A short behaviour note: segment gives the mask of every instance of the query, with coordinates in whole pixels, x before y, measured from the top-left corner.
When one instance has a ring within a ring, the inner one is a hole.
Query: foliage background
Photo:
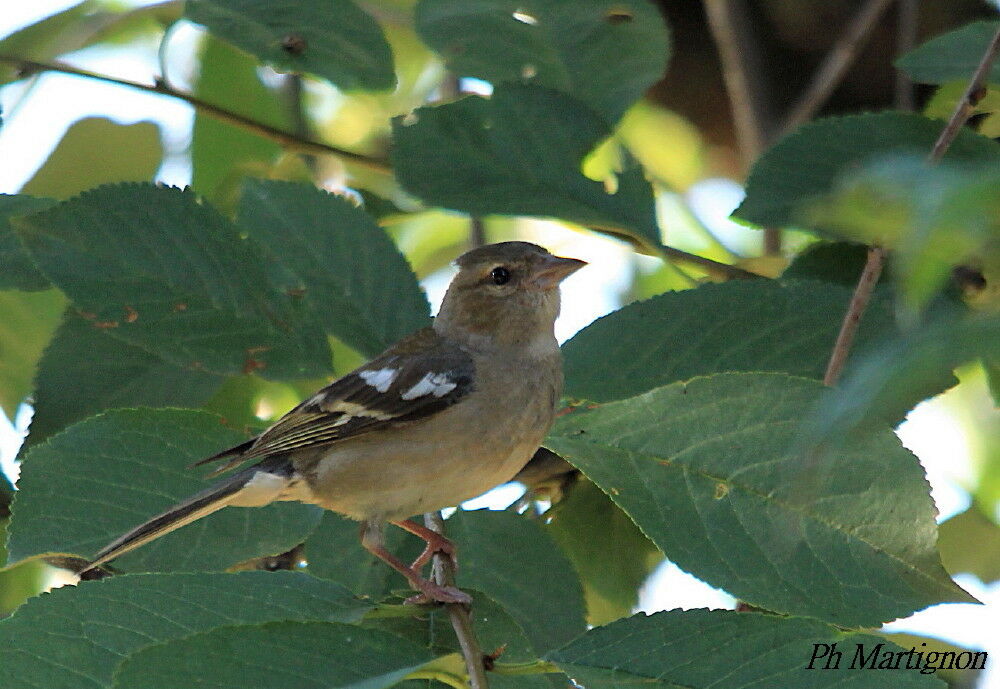
[[[108,180],[155,178],[177,184],[190,182],[222,210],[233,210],[245,175],[297,180],[315,178],[333,186],[343,179],[344,168],[327,157],[309,161],[281,152],[274,144],[197,115],[170,100],[132,101],[122,124],[95,117],[75,123],[43,168],[33,174],[30,163],[48,155],[42,136],[58,137],[60,128],[49,115],[74,87],[102,101],[101,115],[109,99],[120,99],[120,90],[101,91],[95,84],[47,76],[3,90],[5,121],[0,140],[10,186],[2,190],[63,199]],[[782,258],[759,258],[761,233],[716,220],[739,187],[722,179],[743,180],[745,150],[733,125],[711,38],[697,3],[663,3],[674,41],[669,71],[625,117],[618,134],[657,183],[659,226],[668,228],[667,244],[775,276],[785,266]],[[256,61],[215,39],[204,39],[189,26],[174,30],[165,59],[172,82],[281,128],[366,153],[380,154],[388,119],[438,96],[444,69],[405,24],[406,4],[376,3],[366,6],[384,23],[395,53],[401,88],[390,94],[345,94],[316,79],[288,80],[255,67]],[[634,253],[626,244],[568,230],[552,221],[490,217],[481,230],[490,241],[517,236],[537,240],[558,251],[593,261],[589,287],[573,281],[566,288],[580,295],[570,301],[560,330],[563,337],[615,306],[673,289],[683,289],[708,275],[692,266],[678,268]],[[823,12],[808,4],[765,3],[752,11],[763,68],[764,122],[777,122],[783,106],[799,93],[834,36],[825,27],[845,21],[854,3],[825,3]],[[59,44],[54,53],[97,42],[72,56],[75,63],[142,80],[155,70],[157,23],[177,9],[169,4],[122,18],[120,10],[101,15],[95,3],[63,15],[65,30],[45,29]],[[446,261],[469,242],[469,220],[461,215],[431,211],[404,215],[385,223],[432,297],[447,280]],[[889,54],[894,23],[879,23],[874,36],[827,106],[827,113],[879,109],[893,102]],[[243,379],[216,398],[216,409],[253,423],[255,415],[281,413],[309,387]],[[979,518],[977,509],[962,513],[948,525],[942,547],[949,570],[976,572],[986,581],[996,577],[966,544],[996,541],[996,525]],[[7,326],[38,353],[52,336],[65,302],[57,293],[32,292],[27,303],[9,303]],[[1000,458],[981,450],[964,469],[949,469],[960,485],[956,505],[973,496],[984,513],[996,515]],[[930,36],[989,13],[980,3],[927,3],[921,13],[920,36]],[[965,419],[989,409],[982,372],[974,366],[962,372],[968,382],[948,395]],[[58,409],[56,395],[46,415],[34,421],[38,439],[80,418],[73,409]],[[969,445],[989,449],[996,416],[968,424]],[[360,187],[392,197],[394,187],[382,176],[350,168]],[[598,179],[619,164],[610,149],[589,158],[590,174]],[[5,389],[27,391],[31,382],[22,364],[4,369],[12,384]],[[793,255],[813,240],[808,234],[786,231],[784,254]],[[918,92],[920,103],[946,111],[934,98],[944,98],[945,87],[922,86]],[[335,343],[335,367],[344,372],[360,359],[343,344]],[[632,235],[647,239],[656,231],[647,218],[629,217]],[[621,591],[587,591],[591,614],[600,609],[596,601],[621,595]],[[433,202],[477,212],[491,210],[462,205],[465,199],[427,197]],[[434,183],[423,166],[409,174],[409,186]],[[182,384],[195,399],[205,381],[194,375]],[[590,510],[598,509],[599,495],[572,494]],[[9,416],[17,410],[18,393],[11,391],[3,402]],[[639,582],[649,570],[641,565],[622,577]],[[927,294],[916,285],[909,292],[920,307]],[[100,390],[110,408],[121,390]],[[834,213],[838,198],[813,213]],[[99,155],[108,164],[80,166]],[[788,216],[758,218],[785,225]],[[662,598],[665,608],[677,605],[668,592]],[[49,390],[58,390],[66,381],[49,380]],[[599,226],[602,217],[577,217]],[[354,339],[354,350],[374,349]],[[154,118],[168,125],[159,130],[149,120]],[[100,155],[126,149],[131,155]],[[698,373],[678,372],[676,381]],[[461,88],[483,87],[469,80]]]

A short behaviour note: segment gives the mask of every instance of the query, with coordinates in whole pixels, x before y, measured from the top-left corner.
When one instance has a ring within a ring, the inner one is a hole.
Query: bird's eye
[[[491,270],[490,277],[495,284],[499,285],[503,285],[509,282],[511,276],[509,270],[501,265]]]

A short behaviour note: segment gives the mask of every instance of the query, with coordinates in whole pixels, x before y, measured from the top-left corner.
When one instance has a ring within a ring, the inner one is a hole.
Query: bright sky
[[[44,75],[28,91],[23,84],[0,89],[4,123],[0,130],[0,193],[15,193],[39,166],[73,120],[89,115],[104,115],[126,124],[144,119],[160,123],[168,151],[182,152],[188,140],[193,113],[189,106],[170,99],[63,75]],[[629,251],[622,243],[594,235],[573,232],[551,222],[536,221],[524,224],[525,234],[556,252],[586,260],[592,265],[568,279],[565,284],[573,298],[567,299],[556,331],[563,340],[596,318],[617,307],[619,294],[627,284]],[[970,465],[963,429],[944,402],[937,401],[920,405],[899,430],[902,440],[924,463],[942,519],[965,509],[969,496],[960,486]],[[987,650],[991,657],[981,688],[1000,689],[1000,584],[988,588],[972,577],[962,577],[959,583],[987,605],[940,605],[888,626],[890,630],[920,633]],[[647,611],[677,607],[732,607],[732,598],[667,564],[655,573],[643,590],[640,608]],[[744,235],[725,218],[740,200],[740,187],[727,180],[708,180],[691,190],[689,201],[702,220],[722,237],[740,241]],[[81,67],[147,82],[156,70],[155,45],[147,51],[91,50],[75,55],[72,61]],[[73,3],[62,0],[36,0],[24,3],[6,2],[0,17],[0,37]],[[0,466],[12,476],[17,474],[13,462],[21,436],[0,413]],[[161,181],[181,185],[189,181],[190,169],[182,155],[174,155],[161,170]],[[504,507],[519,496],[515,487],[505,487],[472,502],[468,506]],[[437,304],[451,275],[443,273],[424,282],[432,303]],[[170,49],[182,51],[195,34],[191,31],[173,37]],[[31,411],[23,408],[16,425],[23,434]]]

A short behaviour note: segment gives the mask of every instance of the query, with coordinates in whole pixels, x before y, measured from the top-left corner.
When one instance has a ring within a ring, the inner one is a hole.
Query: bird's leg
[[[385,548],[382,539],[381,525],[365,522],[361,526],[361,543],[364,548],[403,575],[414,589],[421,593],[417,596],[407,599],[406,603],[419,604],[431,602],[471,604],[471,597],[455,587],[447,586],[441,586],[424,578],[418,570],[405,564]]]
[[[411,520],[402,520],[400,521],[392,521],[391,523],[417,536],[426,542],[426,546],[422,553],[416,558],[410,566],[413,570],[420,571],[430,560],[434,554],[439,553],[450,559],[454,570],[457,571],[457,563],[456,550],[454,544],[442,534],[425,527]]]

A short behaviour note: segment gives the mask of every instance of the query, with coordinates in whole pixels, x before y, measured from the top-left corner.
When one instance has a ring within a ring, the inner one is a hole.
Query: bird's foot
[[[456,587],[439,585],[427,580],[422,579],[410,582],[420,593],[405,599],[404,604],[411,605],[423,605],[435,603],[470,605],[473,600],[470,596]]]
[[[456,553],[456,548],[452,542],[442,534],[422,526],[410,520],[392,522],[399,527],[417,536],[426,542],[426,547],[410,566],[412,570],[420,571],[431,559],[436,554],[440,554],[449,559],[453,568],[457,573],[458,565]]]

